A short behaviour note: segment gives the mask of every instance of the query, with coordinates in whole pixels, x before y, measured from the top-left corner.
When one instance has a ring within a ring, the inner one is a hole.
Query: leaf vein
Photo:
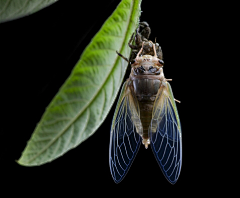
[[[53,153],[50,155],[55,156],[57,152],[60,145],[61,137],[60,137],[56,140],[57,142],[57,144],[55,148],[54,149]]]
[[[66,118],[68,117],[64,118],[60,118],[55,120],[51,122],[49,122],[45,124],[46,123],[42,124],[42,127],[50,126],[59,122],[64,121],[70,120],[72,118]]]
[[[71,134],[69,138],[68,143],[66,145],[70,150],[70,146],[69,146],[71,141],[73,137],[74,131],[74,124],[71,131]]]
[[[98,87],[98,85],[93,83],[92,84],[88,85],[90,84],[82,85],[71,85],[66,87],[70,89],[71,88],[80,88],[93,87]],[[90,76],[89,79],[90,81]]]
[[[12,0],[8,0],[5,4],[5,5],[0,12],[1,15],[3,11],[7,9],[7,8],[10,4],[10,1]]]
[[[51,141],[47,144],[34,156],[30,159],[28,160],[28,164],[29,163],[35,159],[49,148],[53,143],[57,141],[60,136],[67,131],[67,130],[79,117],[85,110],[89,111],[87,108],[94,102],[96,98],[99,94],[101,90],[101,89],[106,83],[109,78],[109,76],[113,71],[115,66],[118,59],[117,55],[114,61],[113,67],[111,68],[103,81],[104,82],[100,84],[99,88],[89,101],[76,115],[72,120],[72,121],[67,124],[59,133],[56,137],[51,140],[53,141]],[[129,23],[131,19],[132,13],[131,11],[130,13],[130,17],[129,15],[128,20],[127,27],[125,33],[125,37],[122,38],[124,38],[126,37],[130,23]],[[123,46],[125,39],[123,39],[120,51],[121,52],[123,48]],[[130,8],[126,8],[126,9],[131,10],[133,9],[133,1]],[[95,129],[99,127],[99,125],[94,127],[96,128]],[[87,125],[88,124],[84,125],[87,126]],[[88,120],[89,122],[89,117]]]
[[[62,105],[74,103],[82,101],[83,102],[88,102],[88,100],[86,99],[73,99],[75,100],[71,100],[58,103],[58,105]]]
[[[79,141],[82,137],[83,132],[84,132],[87,127],[88,123],[90,119],[90,114],[89,109],[85,110],[87,111],[87,118],[85,126],[84,126],[82,131],[80,133],[78,140],[75,142],[79,142]],[[74,145],[77,146],[77,145],[78,144]]]
[[[101,111],[100,116],[101,120],[102,119],[104,107],[105,107],[106,99],[106,92],[104,87],[102,90],[104,93],[103,94],[104,100]]]
[[[20,12],[26,5],[29,1],[30,0],[28,0],[24,3],[26,4],[22,4],[24,5],[20,8],[15,11],[17,12],[13,12],[10,16],[10,17],[15,15],[15,14]]]

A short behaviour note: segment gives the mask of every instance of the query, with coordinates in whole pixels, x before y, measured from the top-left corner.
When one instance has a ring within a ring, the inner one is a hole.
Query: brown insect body
[[[132,36],[128,44],[132,51],[129,59],[117,52],[118,55],[128,62],[131,69],[130,76],[123,85],[112,121],[109,150],[109,163],[112,176],[115,182],[118,183],[124,178],[137,152],[141,142],[145,145],[145,149],[150,144],[157,161],[166,179],[172,184],[176,183],[180,173],[182,161],[182,153],[181,126],[175,102],[171,87],[167,81],[172,81],[164,77],[163,70],[162,50],[158,43],[148,40],[151,30],[146,22],[142,22],[136,32],[135,37]],[[136,42],[131,44],[134,37]],[[138,30],[143,27],[143,30]]]
[[[137,55],[134,62],[131,66],[132,67],[129,80],[131,81],[131,88],[138,101],[139,106],[140,110],[140,118],[142,125],[143,129],[143,133],[141,134],[143,141],[142,141],[146,148],[147,148],[150,143],[149,135],[148,130],[152,117],[152,112],[155,99],[162,81],[164,80],[164,77],[162,69],[162,64],[158,61],[160,60],[157,56],[155,45],[150,40],[149,42],[154,47],[150,50],[154,52],[154,56],[146,55],[140,56],[144,48],[144,42],[142,43],[142,47]]]
[[[132,81],[133,85],[133,90],[137,98],[140,110],[140,117],[143,129],[143,135],[142,133],[143,143],[147,149],[147,147],[150,142],[148,133],[148,129],[152,118],[152,112],[154,103],[160,84],[160,80],[154,79],[149,79],[139,78],[141,79],[136,79]]]

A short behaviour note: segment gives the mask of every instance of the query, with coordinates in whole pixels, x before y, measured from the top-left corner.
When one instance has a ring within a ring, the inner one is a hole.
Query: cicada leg
[[[129,63],[129,60],[117,51],[115,52],[126,61]]]

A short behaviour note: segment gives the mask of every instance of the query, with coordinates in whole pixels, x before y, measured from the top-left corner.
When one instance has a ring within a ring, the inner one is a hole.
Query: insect
[[[135,58],[142,46],[142,42],[144,41],[143,49],[142,54],[147,55],[154,55],[153,49],[152,42],[148,41],[151,31],[151,30],[147,22],[141,22],[140,21],[139,26],[136,30],[135,39],[135,45],[133,45],[131,44],[133,40],[134,36],[134,32],[132,35],[128,43],[129,46],[132,50],[129,60],[129,61],[123,56],[117,52],[122,58],[131,63]],[[155,42],[155,46],[158,58],[162,61],[162,52],[161,48],[158,43]]]
[[[150,145],[157,161],[166,179],[172,184],[176,183],[179,177],[182,163],[182,149],[181,126],[175,102],[169,81],[172,80],[164,78],[162,54],[156,52],[156,44],[151,41],[146,40],[141,42],[142,44],[140,49],[135,58],[131,63],[131,72],[129,77],[123,85],[119,99],[115,111],[111,126],[109,152],[109,162],[111,174],[115,182],[118,183],[123,179],[130,167],[139,149],[141,142],[145,146],[146,150]],[[143,52],[146,45],[150,46],[151,43],[153,55],[144,54]],[[117,52],[122,57],[127,61],[129,60]]]

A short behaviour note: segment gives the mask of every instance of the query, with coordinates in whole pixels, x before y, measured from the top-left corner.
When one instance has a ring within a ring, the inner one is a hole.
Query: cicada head
[[[157,58],[157,57],[149,55],[145,55],[141,56],[137,56],[135,59],[134,64],[133,62],[132,67],[140,67],[140,66],[144,67],[144,69],[148,71],[150,66],[154,67],[158,67],[156,68],[162,67],[162,64],[158,61],[161,60]]]
[[[156,70],[159,70],[162,66],[163,68],[163,60],[162,60],[158,58],[155,46],[156,45],[151,42],[153,47],[154,55],[155,56],[150,55],[146,55],[140,56],[141,52],[142,53],[144,45],[144,42],[143,42],[141,50],[138,53],[134,61],[131,66],[135,69],[137,68],[141,68],[144,72],[146,74],[156,74]],[[153,72],[152,68],[155,68],[155,71]],[[148,71],[150,72],[147,72]]]

